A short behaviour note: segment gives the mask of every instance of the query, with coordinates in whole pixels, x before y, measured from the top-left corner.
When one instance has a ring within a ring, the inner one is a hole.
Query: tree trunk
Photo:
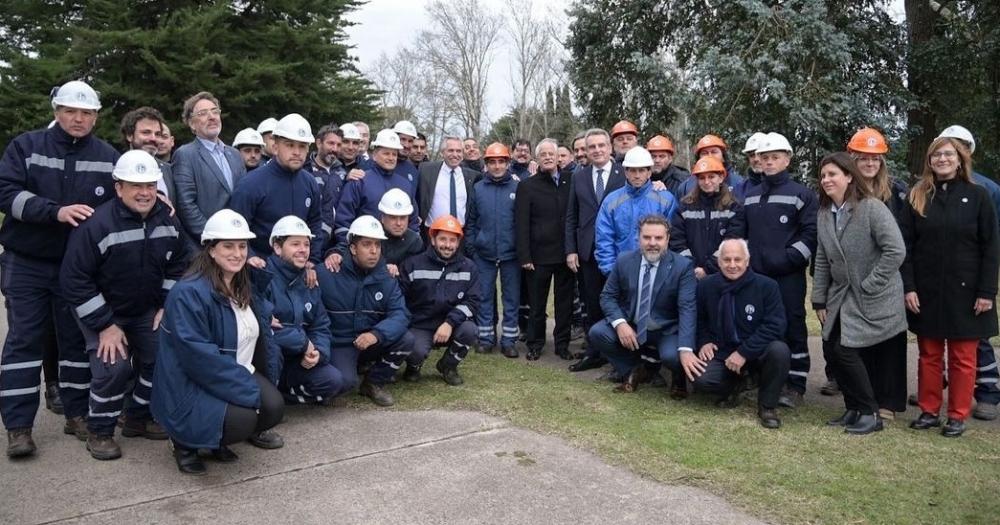
[[[922,46],[934,38],[936,13],[932,10],[929,0],[905,0],[904,5],[907,27],[908,51],[907,69],[908,89],[913,98],[912,104],[907,112],[908,130],[910,141],[906,165],[911,174],[917,175],[921,173],[927,148],[936,136],[937,128],[933,84],[929,81],[933,76],[932,72],[925,70],[934,62],[921,59]]]

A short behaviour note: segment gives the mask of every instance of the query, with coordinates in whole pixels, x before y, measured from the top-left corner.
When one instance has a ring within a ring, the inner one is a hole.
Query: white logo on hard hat
[[[306,227],[305,223],[301,221],[298,221],[297,223],[297,227],[304,230]]]
[[[86,94],[82,91],[77,93],[77,100],[82,102],[86,100]]]
[[[393,207],[396,209],[401,209],[402,207],[402,203],[399,201],[397,201],[393,203]]]
[[[378,301],[382,300],[383,296],[382,292],[376,292],[375,296],[375,300]]]
[[[380,224],[371,221],[370,226],[373,231],[377,231],[381,228]]]
[[[306,136],[306,132],[304,129],[300,128],[298,131],[298,135],[301,137],[305,137]]]
[[[237,218],[233,218],[235,219],[232,219],[231,223],[233,227],[239,228],[243,226],[243,224],[241,220]]]
[[[788,217],[785,215],[783,215],[779,217],[779,222],[783,224],[786,224],[788,221]]]
[[[101,186],[97,186],[94,191],[96,196],[100,197],[104,195],[105,191],[103,187]]]
[[[135,168],[136,172],[139,174],[145,173],[147,169],[145,165],[140,163]]]
[[[306,197],[305,201],[305,205],[307,208],[311,206],[311,199],[310,197]]]
[[[308,303],[305,303],[304,307],[307,312],[311,312],[312,306],[312,304],[307,302]]]
[[[876,141],[875,137],[868,137],[866,142],[868,146],[875,146],[877,141]]]

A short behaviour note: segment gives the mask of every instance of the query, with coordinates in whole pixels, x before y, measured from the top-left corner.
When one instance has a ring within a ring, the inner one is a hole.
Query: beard
[[[649,250],[643,249],[642,253],[643,257],[647,262],[652,263],[657,263],[663,257],[664,250]]]

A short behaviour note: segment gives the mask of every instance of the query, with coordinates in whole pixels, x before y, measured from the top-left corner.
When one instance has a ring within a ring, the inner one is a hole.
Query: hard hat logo
[[[873,137],[868,137],[867,141],[866,142],[868,146],[874,146],[877,144],[877,140]]]
[[[87,97],[85,93],[81,92],[78,92],[76,97],[78,101],[82,101],[81,102],[85,101]]]
[[[301,137],[305,137],[306,136],[306,132],[305,130],[300,128],[298,131],[298,135]]]
[[[146,172],[146,166],[143,164],[138,164],[135,168],[136,173],[142,174]]]
[[[393,207],[398,210],[399,209],[402,207],[402,203],[398,201],[397,201],[393,203]]]
[[[243,226],[243,222],[239,219],[234,218],[231,222],[231,225],[236,228],[240,228]]]

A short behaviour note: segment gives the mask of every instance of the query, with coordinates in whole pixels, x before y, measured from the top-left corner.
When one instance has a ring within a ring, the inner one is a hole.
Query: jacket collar
[[[630,197],[638,197],[644,195],[649,192],[652,185],[651,179],[638,188],[633,187],[631,184],[626,183],[626,191]]]
[[[77,147],[81,147],[89,143],[93,135],[93,132],[81,138],[76,138],[69,134],[56,122],[46,131],[58,143]]]
[[[281,281],[289,287],[293,285],[302,277],[304,270],[301,270],[288,263],[276,254],[271,254],[267,260],[267,265],[273,269],[273,275],[281,279]]]
[[[114,199],[114,209],[117,216],[121,218],[130,219],[134,220],[138,222],[149,221],[163,212],[167,208],[158,197],[153,207],[145,219],[139,214],[127,207],[122,200],[122,199],[116,196]]]

